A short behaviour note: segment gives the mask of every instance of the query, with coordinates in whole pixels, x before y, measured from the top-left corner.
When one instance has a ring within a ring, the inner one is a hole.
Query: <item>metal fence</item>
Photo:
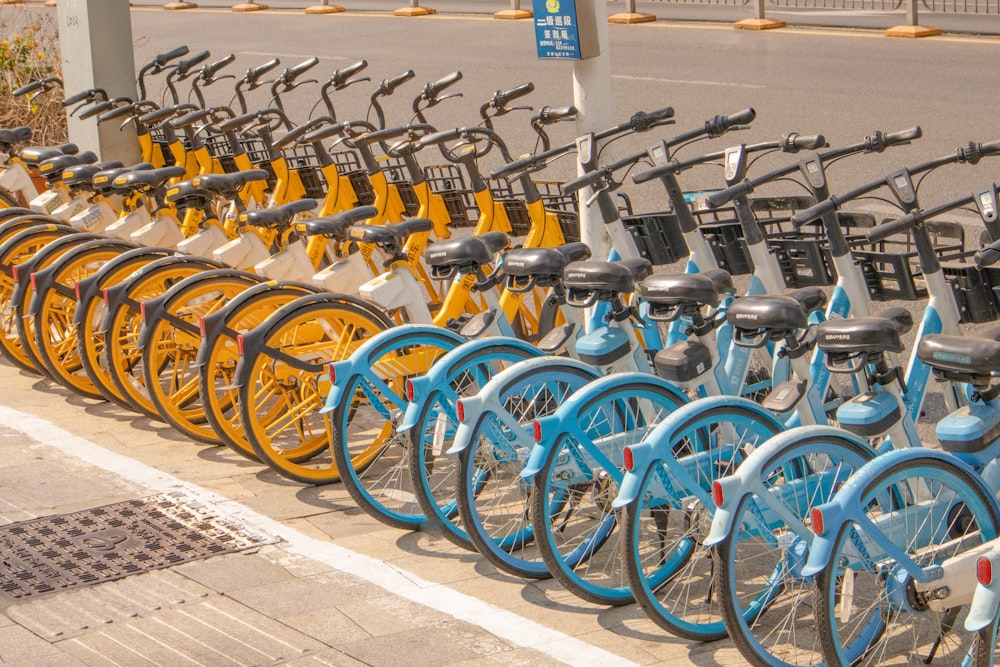
[[[821,10],[840,9],[848,10],[895,11],[905,11],[908,0],[766,0],[767,5],[784,8],[815,9]],[[1000,15],[1000,0],[919,0],[920,8],[928,12],[962,14]],[[754,0],[659,0],[667,4],[740,6],[750,6]]]

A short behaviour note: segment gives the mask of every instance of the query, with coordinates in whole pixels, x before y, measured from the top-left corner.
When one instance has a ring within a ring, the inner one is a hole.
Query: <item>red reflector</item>
[[[465,418],[465,412],[464,405],[462,400],[458,400],[456,405],[456,409],[457,417],[459,422],[464,422]]]
[[[631,472],[634,467],[634,460],[633,453],[630,447],[625,447],[623,455],[624,461],[624,466],[626,471]]]
[[[80,300],[81,296],[81,291],[80,282],[78,281],[74,283],[74,288],[75,296],[77,300]]]
[[[14,282],[16,283],[19,279],[19,269],[18,265],[15,264],[12,268],[12,277]]]
[[[541,443],[542,439],[542,430],[540,422],[538,420],[534,420],[532,426],[532,434],[533,440],[537,443]]]
[[[335,365],[331,363],[332,364],[328,364],[328,373],[329,379],[332,384],[336,384],[336,372]]]
[[[244,356],[244,339],[242,334],[236,336],[236,341],[238,353],[241,357]]]
[[[712,497],[714,504],[718,507],[722,507],[724,503],[724,493],[722,485],[718,481],[714,481],[712,487]]]
[[[813,508],[811,511],[812,531],[817,535],[822,535],[824,532],[824,522],[822,512],[817,508]]]
[[[199,328],[201,338],[206,338],[207,336],[205,318],[199,318]]]
[[[109,297],[108,290],[109,289],[106,288],[102,289],[103,301],[104,299],[105,306],[109,306]]]
[[[404,389],[406,400],[410,402],[414,401],[414,389],[412,381],[408,379],[405,382]]]
[[[144,302],[140,302],[140,316],[142,320],[146,320],[146,303]]]
[[[37,289],[36,277],[36,273],[32,273],[29,278],[33,291]]]
[[[991,584],[992,580],[992,561],[987,557],[984,556],[977,559],[976,572],[977,579],[980,584],[987,586]]]

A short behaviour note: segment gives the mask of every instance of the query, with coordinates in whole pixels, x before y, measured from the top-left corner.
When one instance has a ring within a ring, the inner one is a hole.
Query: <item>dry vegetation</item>
[[[32,98],[12,96],[13,91],[31,82],[50,77],[61,77],[61,64],[58,45],[58,35],[53,14],[28,13],[11,8],[0,6],[0,115],[0,128],[28,126],[33,130],[32,144],[43,145],[61,143],[67,141],[66,111],[61,104],[63,92],[60,87]]]

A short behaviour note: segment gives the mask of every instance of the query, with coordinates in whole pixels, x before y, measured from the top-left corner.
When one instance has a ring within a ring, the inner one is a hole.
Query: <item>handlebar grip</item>
[[[800,135],[796,133],[792,133],[783,137],[782,146],[783,150],[789,152],[801,150],[814,150],[828,145],[825,138],[822,134],[810,135]]]
[[[382,92],[387,95],[392,94],[397,87],[415,77],[415,72],[411,69],[395,77],[383,81],[380,86]]]
[[[98,117],[98,122],[104,122],[127,115],[133,112],[133,105],[124,105],[101,113]]]
[[[796,226],[800,226],[819,218],[825,214],[838,208],[836,202],[830,199],[826,199],[813,206],[793,214],[791,218],[791,223]]]
[[[640,111],[633,115],[626,124],[629,127],[634,131],[639,132],[647,131],[667,120],[672,119],[674,115],[674,109],[671,107],[667,107],[648,113]]]
[[[210,58],[210,52],[206,50],[178,63],[175,69],[178,75],[184,75],[188,73],[191,68]]]
[[[174,128],[179,129],[190,126],[211,115],[211,109],[202,109],[184,115],[169,122]]]
[[[992,155],[1000,153],[1000,140],[978,145],[980,155],[986,156],[987,155]]]
[[[601,180],[605,174],[605,170],[599,169],[572,180],[568,181],[563,184],[561,189],[564,194],[572,194],[579,190],[592,185]]]
[[[746,181],[744,181],[712,194],[705,198],[706,205],[710,208],[718,208],[724,205],[734,198],[740,195],[745,194],[750,191],[751,185]]]
[[[883,141],[886,146],[890,146],[894,145],[903,144],[918,138],[922,137],[922,129],[918,126],[907,129],[883,135]]]
[[[231,53],[214,63],[208,65],[203,69],[202,76],[204,79],[208,79],[214,76],[216,72],[235,60],[235,55]]]
[[[319,63],[318,57],[313,57],[293,67],[286,70],[285,77],[286,81],[292,81]]]
[[[84,120],[103,113],[115,107],[114,103],[110,101],[103,101],[92,106],[82,111],[78,117],[82,120]],[[99,116],[98,120],[103,119]]]
[[[278,66],[280,63],[280,59],[275,58],[255,68],[249,68],[244,78],[250,81],[255,81],[266,73]]]
[[[461,71],[456,71],[432,83],[428,83],[425,87],[424,91],[428,98],[434,98],[439,93],[458,82],[464,77]]]
[[[337,84],[342,83],[359,72],[365,69],[368,65],[366,60],[363,59],[347,67],[336,70],[332,78]]]
[[[754,121],[756,117],[756,111],[752,108],[748,108],[725,117],[727,129],[739,125],[747,125]]]
[[[32,93],[44,86],[46,81],[51,79],[45,79],[32,82],[16,89],[11,94],[13,97],[18,97]]]
[[[555,108],[546,106],[539,110],[537,117],[540,123],[547,125],[566,120],[572,120],[577,115],[577,109],[571,105],[570,106]]]
[[[237,129],[256,119],[257,115],[257,112],[251,112],[236,117],[221,123],[218,127],[220,131],[225,132]]]
[[[154,63],[161,67],[170,61],[185,55],[189,52],[189,47],[185,44],[165,53],[157,55],[154,59]]]
[[[674,164],[666,164],[642,171],[633,175],[633,182],[636,184],[641,184],[659,177],[663,174],[667,173],[675,169]]]
[[[531,82],[515,87],[506,91],[498,92],[493,99],[497,100],[497,105],[502,106],[509,102],[529,94],[534,91],[535,85]]]
[[[461,128],[448,129],[450,130],[441,131],[423,136],[415,143],[421,148],[432,145],[435,145],[458,139],[465,130]]]
[[[67,107],[89,99],[93,92],[92,88],[62,100],[62,106]]]
[[[974,260],[978,266],[990,266],[1000,262],[1000,242],[995,242],[974,253]]]
[[[534,157],[529,157],[516,160],[491,171],[490,178],[502,178],[528,169],[533,163]]]
[[[913,226],[916,222],[918,218],[919,213],[910,213],[899,218],[881,224],[866,232],[866,238],[871,242],[876,242],[881,241],[890,236],[905,230]]]

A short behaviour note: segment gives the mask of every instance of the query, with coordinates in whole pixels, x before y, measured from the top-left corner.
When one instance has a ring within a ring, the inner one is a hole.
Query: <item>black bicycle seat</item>
[[[936,334],[930,334],[921,338],[917,347],[917,355],[920,360],[935,369],[954,372],[964,375],[975,375],[980,376],[1000,372],[1000,342],[991,338]]]
[[[806,327],[808,323],[808,316],[800,301],[788,295],[754,295],[742,297],[733,301],[727,312],[727,321],[735,327],[747,330],[760,330],[787,331]]]
[[[178,166],[170,166],[156,169],[132,171],[118,176],[114,179],[113,184],[115,188],[125,190],[135,190],[142,191],[158,189],[164,185],[168,180],[184,175],[185,171],[184,167]]]
[[[900,339],[900,328],[893,319],[875,316],[828,320],[817,327],[817,344],[820,349],[829,353],[867,353],[900,352],[904,349]]]
[[[251,182],[260,181],[266,181],[268,177],[268,171],[261,169],[251,169],[229,174],[205,174],[194,177],[191,181],[195,187],[223,197],[230,198],[234,197],[242,187]]]
[[[282,229],[288,227],[296,215],[316,208],[317,202],[313,199],[302,199],[279,206],[240,214],[239,221],[241,225],[272,229]],[[192,183],[198,180],[194,179]]]
[[[352,226],[362,221],[367,220],[377,215],[377,209],[373,206],[361,206],[333,215],[310,219],[301,223],[302,227],[307,235],[322,235],[340,241],[345,241],[347,237],[347,230]]]

